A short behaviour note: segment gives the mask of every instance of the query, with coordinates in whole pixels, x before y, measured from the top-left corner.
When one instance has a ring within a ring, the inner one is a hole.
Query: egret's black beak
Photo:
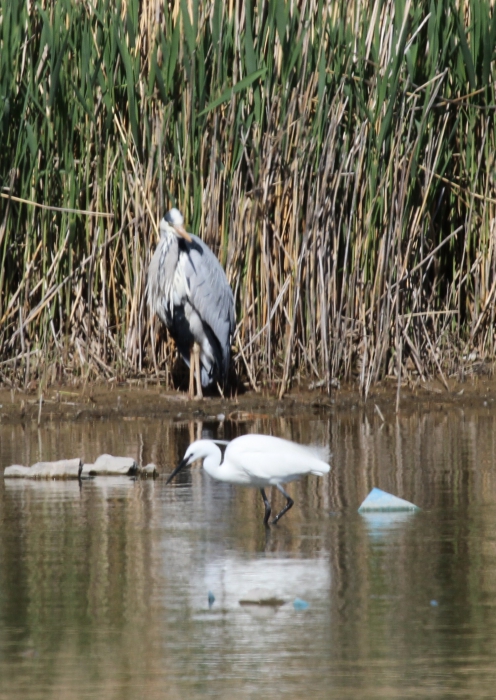
[[[186,466],[189,464],[189,461],[185,458],[184,457],[168,478],[166,482],[167,486],[173,478]]]

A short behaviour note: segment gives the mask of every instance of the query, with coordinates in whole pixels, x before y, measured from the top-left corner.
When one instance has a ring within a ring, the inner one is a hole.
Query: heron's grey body
[[[172,335],[185,362],[190,366],[192,348],[196,342],[200,348],[201,386],[207,387],[216,382],[223,384],[227,377],[230,358],[230,344],[235,325],[234,304],[233,295],[224,271],[217,258],[201,239],[192,234],[188,234],[184,231],[182,214],[176,209],[171,209],[160,222],[160,239],[148,269],[147,284],[147,299],[152,312],[157,314]]]

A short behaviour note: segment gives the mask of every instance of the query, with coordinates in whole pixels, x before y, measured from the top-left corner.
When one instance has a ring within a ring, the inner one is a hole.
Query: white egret
[[[223,463],[220,449],[214,441],[205,439],[198,440],[190,444],[182,460],[169,477],[166,483],[170,482],[177,473],[197,460],[203,460],[203,467],[210,476],[218,480],[234,484],[259,488],[263,499],[265,508],[264,525],[268,524],[271,508],[264,489],[269,486],[276,486],[287,500],[285,506],[270,523],[275,524],[293,505],[294,501],[284,490],[282,485],[310,474],[321,476],[329,472],[330,466],[325,462],[310,448],[278,437],[256,434],[247,434],[229,442],[225,451]]]
[[[196,373],[197,398],[202,398],[202,389],[218,382],[222,385],[227,378],[230,356],[230,345],[235,326],[234,301],[232,292],[224,271],[217,258],[201,239],[185,230],[183,215],[173,207],[160,222],[160,240],[150,263],[147,276],[147,300],[152,312],[157,314],[175,340],[181,355],[190,369],[189,396],[194,397],[194,377]]]

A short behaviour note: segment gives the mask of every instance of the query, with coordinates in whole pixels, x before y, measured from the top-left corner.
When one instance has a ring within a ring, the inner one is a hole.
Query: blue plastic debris
[[[437,607],[438,605],[438,601],[433,599],[433,600],[430,601],[430,605],[434,607]]]
[[[420,510],[417,506],[410,502],[374,487],[359,507],[358,512],[379,511],[393,511]]]
[[[360,515],[363,521],[366,523],[369,534],[374,540],[380,540],[396,530],[403,527],[407,523],[415,516],[415,511],[411,510],[397,511],[361,511]]]
[[[309,603],[306,601],[297,597],[294,601],[293,604],[294,609],[299,611],[300,610],[305,610],[309,607]]]
[[[209,607],[210,609],[213,605],[215,601],[215,597],[213,593],[210,590],[208,593],[208,601]]]

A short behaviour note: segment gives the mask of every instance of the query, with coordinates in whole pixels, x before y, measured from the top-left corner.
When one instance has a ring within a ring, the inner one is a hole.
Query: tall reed
[[[364,395],[385,375],[437,375],[445,382],[470,359],[494,358],[495,244],[495,78],[496,17],[489,0],[326,2],[319,0],[249,2],[214,0],[122,0],[116,5],[105,0],[43,0],[39,3],[3,3],[0,24],[0,184],[0,382],[26,386],[34,378],[45,384],[69,377],[124,377],[169,369],[174,351],[147,312],[144,295],[146,271],[156,240],[156,223],[170,205],[180,206],[190,229],[200,234],[222,260],[235,291],[238,325],[233,346],[237,373],[258,388],[263,382],[283,392],[306,376],[329,390],[335,378],[356,378]],[[42,209],[33,202],[63,209]]]

